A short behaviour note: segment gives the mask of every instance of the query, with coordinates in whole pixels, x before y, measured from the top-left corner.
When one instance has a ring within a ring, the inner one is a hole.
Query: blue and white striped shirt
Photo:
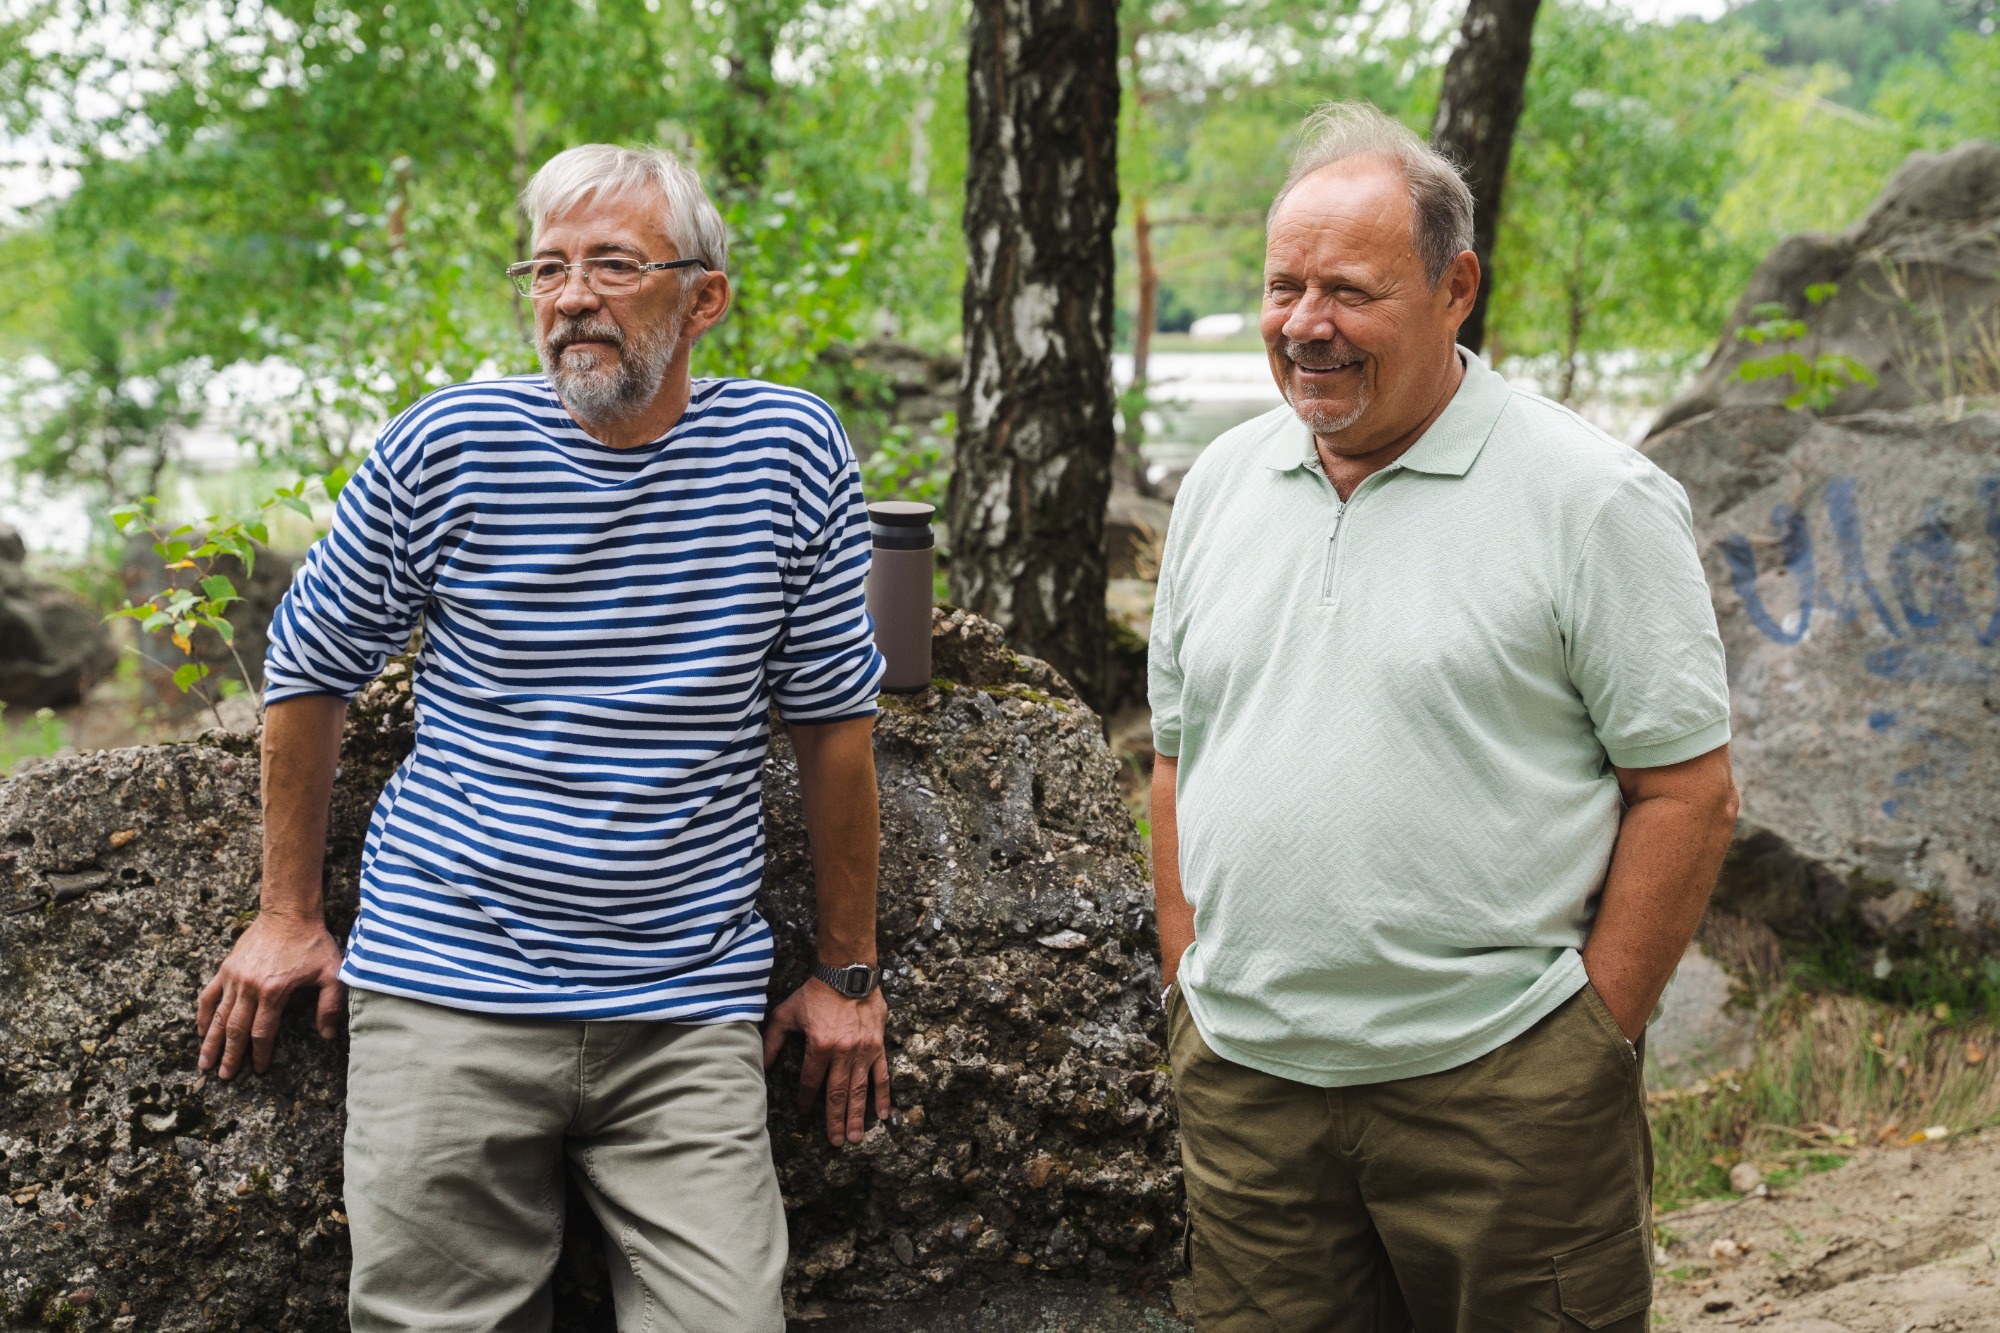
[[[873,714],[882,668],[863,600],[870,539],[855,459],[833,410],[811,394],[750,380],[697,380],[687,412],[663,439],[637,449],[610,449],[581,430],[540,375],[454,386],[430,395],[393,421],[339,498],[331,531],[313,547],[272,622],[265,700],[317,694],[353,697],[424,624],[416,675],[416,746],[379,798],[363,854],[360,909],[341,973],[347,984],[469,1010],[557,1018],[632,1018],[701,1023],[761,1019],[772,952],[770,930],[755,909],[764,853],[760,783],[773,700],[787,722],[823,723]]]

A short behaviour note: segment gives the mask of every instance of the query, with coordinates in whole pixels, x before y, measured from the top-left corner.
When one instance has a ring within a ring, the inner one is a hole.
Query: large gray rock
[[[1744,361],[1791,349],[1805,355],[1842,351],[1875,373],[1876,386],[1857,385],[1842,392],[1829,410],[1840,414],[1942,403],[1955,395],[2000,392],[2000,145],[1972,140],[1941,154],[1916,153],[1904,162],[1861,222],[1839,235],[1805,234],[1782,241],[1756,270],[1709,361],[1689,391],[1665,410],[1653,428],[1656,433],[1718,407],[1780,403],[1795,387],[1789,377],[1744,383],[1734,377]],[[1794,346],[1755,346],[1736,337],[1738,329],[1757,322],[1751,310],[1765,303],[1780,303],[1809,326],[1809,336]],[[1807,287],[1827,282],[1839,286],[1833,298],[1815,307],[1806,298]]]
[[[793,1235],[787,1297],[796,1320],[878,1331],[969,1328],[1177,1328],[1161,1285],[1177,1261],[1182,1223],[1177,1152],[1158,1006],[1154,935],[1143,855],[1096,718],[1046,665],[1008,653],[991,626],[961,613],[940,617],[934,644],[940,687],[886,704],[877,732],[884,824],[881,917],[898,1121],[876,1127],[861,1147],[838,1153],[791,1106],[792,1065],[774,1077],[770,1128]],[[0,1054],[0,1327],[317,1330],[343,1329],[347,1241],[341,1200],[343,1045],[312,1038],[307,1008],[294,1007],[272,1072],[224,1083],[196,1072],[192,997],[255,909],[258,857],[257,765],[252,740],[214,731],[202,743],[110,752],[49,763],[0,788]],[[329,842],[329,920],[338,932],[352,920],[360,840],[375,793],[409,746],[409,678],[394,667],[351,710]],[[809,956],[809,887],[793,760],[781,740],[764,772],[771,846],[765,905],[779,937],[778,991],[799,984]],[[557,1281],[564,1329],[610,1328],[602,1260],[581,1217]]]
[[[1830,927],[1890,946],[1974,961],[2000,947],[2000,606],[2000,414],[1869,413],[1828,421],[1776,408],[1731,408],[1695,418],[1651,440],[1647,452],[1686,486],[1729,660],[1736,772],[1743,792],[1743,815],[1716,900],[1717,908],[1801,939]]]
[[[0,704],[30,709],[78,702],[91,686],[115,670],[118,654],[99,614],[79,598],[29,575],[23,567],[26,549],[18,531],[0,524]]]

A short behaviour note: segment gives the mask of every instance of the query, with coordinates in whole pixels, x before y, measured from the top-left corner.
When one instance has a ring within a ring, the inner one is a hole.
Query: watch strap
[[[812,969],[812,976],[847,998],[858,1000],[864,998],[875,989],[879,976],[877,969],[865,964],[855,964],[838,967],[815,963]]]

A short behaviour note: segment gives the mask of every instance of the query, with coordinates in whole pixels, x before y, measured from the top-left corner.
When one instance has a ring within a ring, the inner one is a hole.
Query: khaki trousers
[[[494,1017],[356,989],[351,994],[344,1194],[354,1253],[349,1318],[358,1333],[396,1330],[534,1331],[551,1327],[550,1279],[561,1246],[565,1163],[605,1229],[620,1333],[783,1333],[780,1283],[787,1253],[785,1222],[765,1128],[766,1102],[759,1033],[751,1023],[696,1026],[648,1022],[575,1022]]]
[[[1481,1058],[1440,1074],[1330,1090],[1279,1078],[1221,1059],[1202,1039],[1177,988],[1170,999],[1169,1030],[1190,1214],[1196,1324],[1202,1333],[1565,1333],[1583,1329],[1644,1333],[1652,1290],[1651,1157],[1639,1063],[1595,991],[1588,986],[1526,1033]]]

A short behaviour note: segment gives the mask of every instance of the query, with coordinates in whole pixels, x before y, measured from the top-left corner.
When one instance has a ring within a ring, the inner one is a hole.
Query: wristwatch
[[[816,964],[812,968],[812,976],[847,998],[857,1000],[867,997],[875,988],[879,977],[877,969],[868,965],[858,963],[840,967]]]

